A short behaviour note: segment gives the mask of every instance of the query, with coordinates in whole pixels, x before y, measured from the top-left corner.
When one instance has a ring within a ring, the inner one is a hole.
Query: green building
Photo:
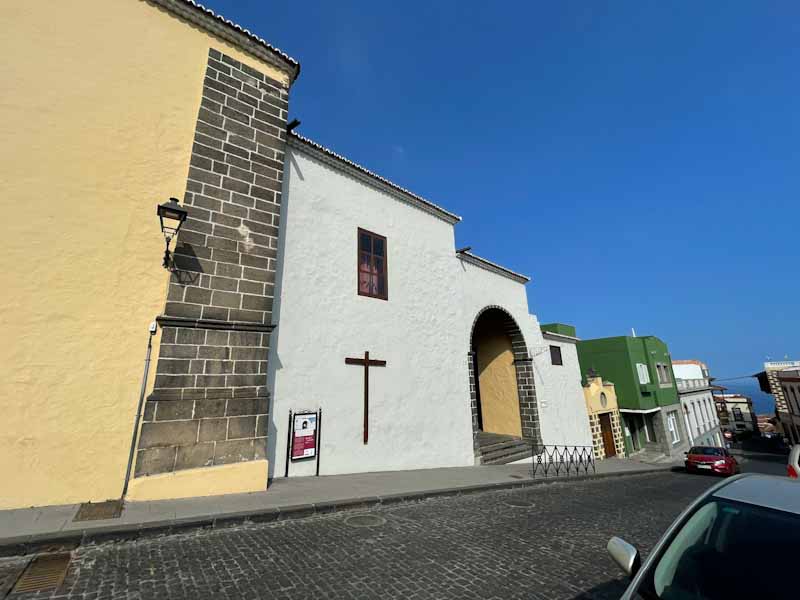
[[[652,454],[664,454],[669,457],[682,456],[689,446],[689,439],[681,413],[679,398],[673,375],[671,359],[667,345],[655,336],[632,337],[621,336],[579,341],[577,346],[580,365],[583,376],[592,371],[615,384],[619,408],[624,424],[625,444],[629,455],[641,451],[647,451]]]

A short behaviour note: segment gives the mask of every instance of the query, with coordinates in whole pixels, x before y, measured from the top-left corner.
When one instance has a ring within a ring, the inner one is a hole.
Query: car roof
[[[730,481],[730,483],[716,490],[712,495],[716,497],[761,506],[800,515],[800,482],[791,478],[751,474]]]

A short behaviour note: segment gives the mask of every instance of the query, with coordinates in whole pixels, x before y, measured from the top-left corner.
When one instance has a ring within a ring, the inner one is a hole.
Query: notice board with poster
[[[316,457],[317,428],[317,413],[296,413],[293,419],[291,450],[291,459],[295,460]]]

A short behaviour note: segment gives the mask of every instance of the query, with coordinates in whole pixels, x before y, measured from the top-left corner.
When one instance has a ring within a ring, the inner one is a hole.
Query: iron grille
[[[585,475],[596,472],[595,460],[592,446],[569,446],[532,444],[533,455],[532,460],[532,477],[552,477]]]

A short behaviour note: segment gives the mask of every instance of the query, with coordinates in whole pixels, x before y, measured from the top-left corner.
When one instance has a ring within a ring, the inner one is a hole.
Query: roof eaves
[[[560,339],[572,342],[576,342],[580,341],[580,338],[575,337],[557,333],[550,331],[545,330],[541,330],[543,337],[547,338]]]
[[[282,70],[286,71],[290,76],[290,82],[295,81],[300,71],[300,65],[298,61],[250,31],[216,13],[193,0],[149,0],[153,3],[201,27],[223,39],[249,52]]]
[[[288,136],[289,145],[315,150],[316,155],[323,159],[327,158],[327,163],[342,168],[347,172],[371,184],[413,206],[431,214],[451,224],[459,222],[461,217],[419,196],[322,145],[291,130]]]
[[[468,251],[464,251],[456,254],[460,259],[495,273],[509,278],[520,283],[526,284],[531,281],[530,277],[520,274],[472,253]]]

